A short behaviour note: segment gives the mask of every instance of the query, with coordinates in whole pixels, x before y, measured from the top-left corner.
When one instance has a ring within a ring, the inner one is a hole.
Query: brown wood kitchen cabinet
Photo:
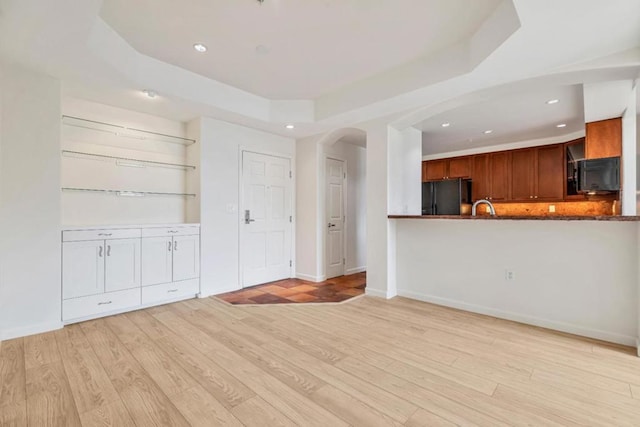
[[[510,169],[511,175],[511,187],[510,200],[517,201],[562,200],[563,196],[564,174],[564,158],[563,145],[553,145],[519,150],[514,150],[511,155]]]
[[[563,200],[564,192],[565,173],[564,146],[563,144],[540,147],[536,148],[536,154],[534,198],[540,200]]]
[[[507,199],[509,194],[509,186],[508,180],[509,172],[508,168],[509,152],[502,152],[483,154],[474,156],[472,161],[473,169],[471,177],[472,181],[472,199],[475,201],[481,199],[503,201]]]
[[[447,179],[467,178],[471,176],[471,156],[464,156],[447,159],[424,161],[423,163],[422,178],[423,182]]]
[[[585,154],[585,159],[594,159],[612,157],[618,157],[622,155],[622,118],[615,118],[594,122],[586,123]]]
[[[510,175],[509,171],[510,157],[511,152],[506,151],[502,152],[496,152],[489,155],[490,188],[490,195],[489,200],[494,201],[505,201],[509,199],[509,179]]]

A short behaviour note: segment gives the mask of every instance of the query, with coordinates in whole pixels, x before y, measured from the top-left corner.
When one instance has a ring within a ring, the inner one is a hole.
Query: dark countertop
[[[558,216],[560,215],[552,216],[496,216],[482,215],[478,216],[462,215],[388,215],[388,219],[441,219],[464,220],[544,220],[577,221],[583,220],[590,221],[640,221],[640,216]]]

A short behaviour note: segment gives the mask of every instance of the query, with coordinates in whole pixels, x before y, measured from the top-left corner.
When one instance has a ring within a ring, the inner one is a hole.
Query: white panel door
[[[173,241],[171,237],[150,237],[142,239],[142,260],[141,264],[142,270],[142,285],[145,286],[168,283],[172,281],[172,267]]]
[[[67,242],[63,243],[63,299],[67,299],[91,295],[99,294],[104,292],[104,273],[105,263],[104,259],[105,249],[103,240],[91,241]]]
[[[173,282],[199,278],[199,235],[191,235],[189,236],[173,236]]]
[[[344,247],[345,245],[345,229],[344,192],[345,188],[344,184],[345,174],[344,162],[339,160],[331,159],[326,159],[326,185],[325,189],[326,201],[327,236],[326,241],[326,271],[327,279],[344,275],[345,261]]]
[[[123,239],[109,240],[105,241],[105,292],[110,292],[139,287],[141,283],[141,275],[140,238],[134,238],[132,239]]]
[[[290,173],[290,159],[248,152],[243,152],[241,226],[241,256],[242,286],[246,287],[291,277],[291,235],[292,229],[291,216],[291,206],[292,180]]]

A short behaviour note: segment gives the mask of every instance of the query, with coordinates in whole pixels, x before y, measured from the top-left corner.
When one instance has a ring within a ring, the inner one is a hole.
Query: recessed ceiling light
[[[490,134],[494,131],[492,130],[486,130],[485,129],[484,134]]]
[[[142,90],[142,93],[147,96],[147,97],[152,99],[157,97],[157,92],[154,91],[149,89],[146,89]]]
[[[293,129],[296,127],[292,124],[289,124],[285,126],[287,129]]]
[[[558,128],[563,128],[567,126],[566,124],[562,123],[555,126]]]
[[[256,53],[261,55],[265,55],[269,53],[269,50],[266,46],[262,45],[258,45],[255,49]]]
[[[442,124],[441,126],[445,128],[449,127],[450,125],[450,123],[446,122],[447,123],[442,123]]]
[[[199,43],[197,43],[193,45],[193,48],[198,52],[202,53],[206,52],[208,48],[203,44]]]
[[[550,99],[552,100],[548,100],[546,103],[550,105],[558,103],[560,101],[557,99]]]

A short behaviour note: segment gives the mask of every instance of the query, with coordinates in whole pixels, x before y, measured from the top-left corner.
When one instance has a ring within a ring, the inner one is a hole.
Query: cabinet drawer
[[[142,289],[142,303],[143,305],[160,303],[165,301],[169,301],[184,297],[194,297],[199,291],[199,282],[198,278],[193,280],[188,280],[144,287]]]
[[[107,293],[65,300],[63,300],[63,321],[85,318],[103,313],[115,311],[135,307],[140,305],[140,288]]]
[[[195,235],[199,235],[200,227],[196,226],[178,226],[176,227],[168,227],[146,228],[142,229],[142,237],[157,237],[172,236]]]
[[[109,239],[116,239],[137,238],[141,237],[141,229],[111,229],[109,230],[86,230],[64,231],[63,230],[62,237],[63,242],[76,241],[102,240]]]

